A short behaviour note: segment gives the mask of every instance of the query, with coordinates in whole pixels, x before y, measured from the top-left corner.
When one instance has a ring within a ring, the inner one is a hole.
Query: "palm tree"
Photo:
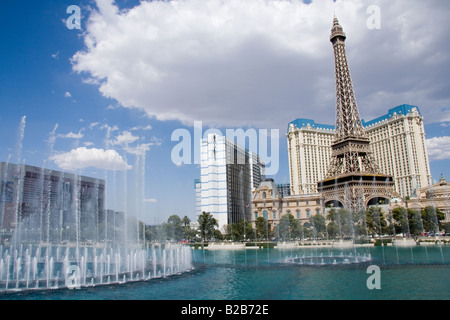
[[[191,220],[188,218],[190,217],[184,216],[182,220],[183,226],[186,227],[190,225]]]
[[[198,219],[199,227],[199,228],[204,242],[208,238],[212,237],[214,234],[215,227],[218,227],[218,223],[216,219],[212,216],[210,212],[205,212],[203,211],[201,215],[200,214]]]

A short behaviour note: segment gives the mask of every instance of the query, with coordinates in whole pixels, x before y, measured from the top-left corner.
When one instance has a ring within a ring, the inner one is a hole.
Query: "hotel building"
[[[223,233],[226,229],[226,225],[237,222],[243,219],[250,222],[251,212],[252,190],[259,185],[264,178],[264,165],[258,156],[223,136],[216,134],[209,134],[206,138],[201,140],[201,173],[200,184],[196,183],[197,196],[200,195],[200,212],[210,212],[217,221],[219,229]]]
[[[0,230],[2,240],[10,239],[14,231],[20,227],[23,235],[31,241],[35,240],[54,241],[59,242],[63,240],[74,241],[75,228],[79,229],[79,241],[98,240],[91,238],[98,235],[97,226],[106,220],[104,207],[105,199],[105,180],[70,174],[63,172],[26,165],[22,165],[0,162]]]
[[[280,191],[280,185],[276,185],[273,179],[265,179],[259,186],[259,187],[253,190],[252,208],[253,212],[251,220],[254,228],[258,217],[263,217],[271,226],[273,229],[278,223],[283,215],[290,214],[303,224],[309,222],[311,217],[317,214],[324,214],[323,198],[320,193],[300,195],[292,195],[282,194],[282,188]]]
[[[422,116],[418,107],[410,105],[401,105],[389,110],[387,114],[367,122],[362,120],[363,126],[370,143],[374,158],[382,173],[393,176],[396,191],[402,198],[415,196],[418,189],[431,185],[431,175],[425,143],[425,134]],[[291,191],[292,195],[313,194],[317,193],[317,182],[325,178],[331,157],[331,146],[334,140],[335,127],[331,125],[318,124],[314,120],[306,119],[296,119],[289,124],[287,138]]]

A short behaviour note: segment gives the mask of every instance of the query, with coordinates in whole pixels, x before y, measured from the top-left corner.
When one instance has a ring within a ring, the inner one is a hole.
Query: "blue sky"
[[[334,84],[332,48],[328,40],[334,12],[338,16],[347,34],[347,50],[361,116],[367,120],[386,114],[388,109],[405,103],[419,106],[425,122],[433,179],[437,180],[442,172],[450,180],[450,95],[448,75],[450,64],[448,39],[450,31],[447,20],[450,6],[446,1],[395,1],[371,1],[381,8],[381,30],[369,30],[366,25],[368,1],[353,0],[337,1],[287,1],[189,0],[174,2],[63,0],[55,1],[3,0],[0,12],[2,48],[0,52],[0,124],[4,137],[0,142],[0,160],[67,170],[108,179],[108,207],[115,209],[137,210],[146,222],[163,222],[173,213],[195,219],[194,179],[199,177],[199,167],[195,164],[174,165],[170,155],[177,142],[171,141],[173,131],[183,127],[193,133],[193,121],[202,121],[204,128],[274,129],[280,129],[280,168],[275,177],[277,183],[289,183],[285,131],[288,123],[297,118],[309,118],[321,123],[334,124]],[[67,28],[66,21],[70,16],[66,11],[71,4],[81,8],[81,30]],[[25,127],[21,151],[18,142],[18,130],[24,115]],[[145,167],[139,162],[145,153]],[[107,149],[115,152],[106,158]],[[73,159],[79,155],[77,168]]]

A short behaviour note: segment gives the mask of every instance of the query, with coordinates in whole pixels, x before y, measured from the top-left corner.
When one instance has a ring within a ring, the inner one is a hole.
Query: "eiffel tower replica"
[[[382,199],[390,200],[394,195],[394,184],[392,176],[382,174],[372,154],[369,141],[362,124],[355,96],[345,49],[346,34],[335,16],[329,40],[333,43],[335,64],[336,98],[336,117],[335,138],[332,145],[332,156],[325,179],[318,182],[318,190],[324,198],[326,204],[331,202],[337,204],[353,212],[361,212],[368,204],[377,203]]]

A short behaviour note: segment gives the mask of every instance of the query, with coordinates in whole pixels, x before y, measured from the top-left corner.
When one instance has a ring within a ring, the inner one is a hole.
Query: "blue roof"
[[[334,130],[336,126],[332,125],[320,124],[315,122],[314,120],[302,118],[300,118],[290,122],[289,127],[292,123],[295,127],[300,128],[308,126],[308,124],[312,127],[316,128]]]
[[[362,119],[362,123],[364,127],[370,126],[378,122],[389,119],[395,115],[393,114],[400,114],[405,115],[411,112],[413,108],[416,108],[420,115],[421,115],[419,108],[416,106],[405,104],[389,109],[388,113],[384,115],[374,119],[366,122],[366,121]],[[330,130],[335,130],[335,125],[320,124],[315,122],[314,120],[302,118],[299,118],[289,123],[288,132],[290,124],[293,124],[295,127],[300,128],[308,126],[308,123],[311,127],[316,128]]]
[[[376,123],[382,121],[389,119],[394,116],[394,113],[399,114],[406,115],[411,112],[413,108],[416,108],[420,115],[421,115],[419,108],[416,106],[405,104],[389,109],[388,114],[382,116],[372,120],[366,122],[366,121],[362,120],[363,126],[367,127]]]

